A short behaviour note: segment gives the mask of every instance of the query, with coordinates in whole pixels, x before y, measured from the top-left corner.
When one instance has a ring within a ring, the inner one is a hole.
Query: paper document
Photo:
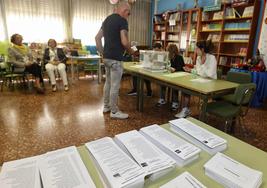
[[[164,185],[160,186],[160,188],[206,188],[206,186],[205,186],[201,183],[189,173],[187,172],[185,172],[183,173],[174,179]]]
[[[190,75],[190,73],[184,72],[177,72],[173,73],[165,74],[162,76],[173,78],[186,76]]]
[[[38,160],[40,156],[36,156],[34,157],[26,158],[18,160],[7,162],[4,163],[1,170],[0,177],[0,187],[3,188],[41,188],[40,176],[37,164],[37,160]]]
[[[219,149],[225,149],[227,141],[224,139],[214,134],[187,120],[183,118],[182,118],[170,121],[171,125],[171,130],[173,130],[175,131],[182,136],[184,136],[188,139],[189,138],[192,142],[194,138],[197,142],[198,140],[198,146],[203,146],[203,145],[209,149],[208,152],[212,153],[210,154],[214,154],[219,151],[215,150],[213,151],[211,150],[217,148],[215,147],[223,146],[223,147]]]
[[[118,147],[112,139],[113,138],[105,137],[94,141],[86,143],[86,146],[94,158],[103,174],[105,177],[106,183],[109,184],[109,187],[116,188],[126,187],[141,181],[140,187],[142,187],[144,182],[145,171],[125,153]]]
[[[43,155],[38,162],[43,184],[44,187],[55,188],[67,187],[70,188],[94,188],[96,187],[93,182],[83,162],[80,157],[76,147],[72,146],[69,147],[50,152]]]
[[[210,159],[204,166],[206,174],[216,181],[223,184],[223,185],[227,187],[244,188],[256,188],[260,186],[262,182],[262,172],[252,169],[225,155],[221,153],[218,153]]]
[[[200,83],[206,83],[211,82],[214,80],[202,78],[195,78],[197,79],[192,79],[189,81]]]
[[[143,167],[146,172],[147,176],[152,174],[166,169],[173,168],[175,167],[175,161],[159,149],[153,144],[149,141],[141,134],[138,131],[134,130],[128,132],[122,133],[115,136],[115,140],[118,144],[119,146],[122,145],[121,148],[125,150],[126,149],[130,156],[132,156],[135,161],[141,166]]]
[[[186,163],[186,159],[187,160],[195,156],[198,156],[201,150],[192,144],[182,139],[168,131],[164,129],[158,125],[155,124],[150,126],[140,129],[140,132],[145,135],[149,138],[152,139],[153,143],[154,143],[162,149],[168,154],[170,153],[172,157],[176,157],[173,159],[179,158],[181,164],[182,163]]]
[[[176,24],[176,20],[174,19],[170,19],[169,22],[170,27],[171,26],[175,26]]]

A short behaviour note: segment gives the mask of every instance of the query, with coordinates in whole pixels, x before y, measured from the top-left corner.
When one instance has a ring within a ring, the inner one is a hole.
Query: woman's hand
[[[191,72],[191,68],[190,68],[186,66],[184,66],[183,69],[187,72]]]

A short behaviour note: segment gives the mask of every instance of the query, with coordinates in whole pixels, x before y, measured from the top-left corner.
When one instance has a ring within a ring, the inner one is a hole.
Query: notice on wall
[[[259,48],[261,54],[263,54],[263,57],[266,68],[267,66],[267,34],[266,36],[267,30],[267,6],[266,4],[265,8],[262,22],[261,31],[260,39],[258,48]]]

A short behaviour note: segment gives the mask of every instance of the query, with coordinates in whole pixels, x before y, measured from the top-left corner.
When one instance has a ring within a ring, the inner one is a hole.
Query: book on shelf
[[[193,123],[186,119],[182,118],[178,119],[177,119],[169,121],[169,122],[171,126],[171,130],[193,143],[207,152],[212,155],[218,152],[223,151],[227,148],[227,141],[224,139]]]
[[[242,29],[250,29],[251,23],[252,22],[248,20],[248,21],[241,22],[235,23],[237,22],[225,23],[225,30],[233,30],[237,29],[235,30]]]
[[[181,13],[179,12],[174,13],[170,14],[169,19],[170,20],[180,21],[181,17]]]
[[[240,48],[239,55],[244,56],[248,55],[247,54],[247,48]]]
[[[188,21],[188,14],[183,14],[182,18],[183,17],[182,23],[183,21],[183,24],[186,24]]]
[[[219,42],[220,40],[220,35],[218,34],[209,34],[207,38],[207,40],[211,40],[213,42]]]
[[[219,20],[223,19],[223,11],[218,11],[220,12],[216,12],[213,14],[213,18],[211,19],[215,20]]]
[[[149,126],[140,129],[140,133],[142,134],[165,153],[171,157],[175,160],[177,165],[181,167],[186,165],[190,163],[198,158],[201,150],[197,147],[168,131],[156,124]]]
[[[154,23],[163,23],[164,21],[162,16],[160,15],[155,15],[153,21],[154,19]]]
[[[197,22],[198,16],[198,12],[193,12],[192,15],[191,21],[193,22]]]
[[[249,0],[232,0],[233,6],[237,6],[244,5],[248,4]]]
[[[173,188],[177,187],[186,188],[206,188],[206,186],[205,186],[198,180],[188,172],[184,172],[172,180],[165,184],[159,187],[162,188]]]
[[[206,24],[202,26],[202,31],[217,30],[221,30],[222,26],[222,24],[217,23],[213,23],[211,24]]]
[[[179,39],[179,35],[176,35],[168,34],[167,40],[178,41]]]
[[[242,17],[252,17],[253,16],[254,6],[248,6],[250,7],[245,7],[244,11],[242,15]]]
[[[209,13],[207,12],[202,12],[202,21],[208,21],[209,19]]]
[[[165,40],[166,34],[166,32],[161,32],[161,40]]]
[[[227,62],[228,58],[224,56],[221,56],[219,60],[219,65],[223,65],[223,66],[227,65]]]
[[[205,173],[208,176],[212,179],[223,185],[224,187],[247,188],[259,188],[262,183],[262,179],[263,173],[257,170],[251,168],[237,161],[222,153],[219,152],[215,155],[204,165]]]
[[[249,39],[249,34],[228,34],[224,36],[224,41],[237,41],[235,42],[242,41],[248,41]]]
[[[165,175],[175,169],[176,165],[175,160],[162,151],[151,142],[143,135],[139,132],[135,130],[134,130],[119,134],[114,137],[114,140],[121,149],[132,158],[136,161],[138,165],[142,167],[146,173],[145,176],[149,177],[150,180],[155,180]]]
[[[117,188],[125,188],[129,187],[134,188],[142,188],[144,185],[144,181],[145,173],[144,169],[140,166],[130,157],[116,144],[112,138],[108,137],[103,138],[89,142],[85,144],[101,176],[106,186],[104,187]]]

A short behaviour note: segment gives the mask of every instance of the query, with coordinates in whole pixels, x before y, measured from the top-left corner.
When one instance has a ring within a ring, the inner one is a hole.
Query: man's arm
[[[103,49],[102,41],[103,35],[103,31],[104,30],[100,29],[95,37],[96,47],[98,51],[99,51],[102,55],[104,50]]]
[[[129,54],[134,54],[135,52],[132,48],[131,50],[131,46],[128,39],[128,31],[126,30],[121,30],[120,33],[121,42],[123,46],[127,51]]]

